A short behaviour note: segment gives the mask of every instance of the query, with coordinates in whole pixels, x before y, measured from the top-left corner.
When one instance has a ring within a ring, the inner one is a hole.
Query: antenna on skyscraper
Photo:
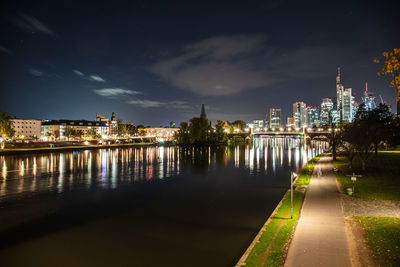
[[[365,90],[367,93],[368,89],[368,82],[366,82],[365,85],[366,86]]]

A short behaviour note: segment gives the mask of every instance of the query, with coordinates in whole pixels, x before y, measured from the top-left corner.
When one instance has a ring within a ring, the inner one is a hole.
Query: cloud
[[[47,26],[34,17],[22,13],[18,15],[18,16],[9,18],[10,22],[12,23],[23,30],[27,32],[35,33],[36,32],[40,32],[48,35],[54,38],[58,35]]]
[[[84,74],[78,70],[73,70],[74,73],[79,76],[84,76]]]
[[[173,108],[183,110],[192,110],[194,106],[189,105],[187,102],[183,101],[164,101],[166,102],[161,101],[147,100],[138,99],[128,100],[127,103],[130,104],[139,106],[143,108],[161,108],[159,107],[168,108]]]
[[[82,77],[82,78],[90,81],[106,83],[106,80],[100,76],[98,75],[86,75],[82,72],[78,70],[73,70],[73,74],[74,73],[78,76]]]
[[[1,45],[0,46],[0,52],[7,53],[5,54],[10,54],[11,56],[12,52],[12,51],[5,47]]]
[[[219,96],[235,94],[250,88],[259,88],[271,85],[274,81],[274,79],[258,68],[258,55],[263,49],[266,37],[262,35],[237,35],[235,36],[222,36],[207,39],[185,46],[181,55],[171,58],[161,60],[150,67],[150,71],[176,87],[193,92],[198,95],[205,96]]]
[[[33,68],[31,68],[27,71],[32,75],[38,77],[42,76],[45,74],[41,71]]]
[[[129,96],[127,95],[133,96],[141,93],[142,92],[130,90],[119,88],[103,88],[101,89],[97,89],[93,90],[93,92],[101,96],[106,97],[114,97]]]
[[[102,82],[105,83],[106,81],[101,77],[97,75],[90,75],[89,78],[90,80],[98,82]]]

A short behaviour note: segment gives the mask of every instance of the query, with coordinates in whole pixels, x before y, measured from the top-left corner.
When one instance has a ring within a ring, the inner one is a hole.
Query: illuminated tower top
[[[338,67],[338,73],[336,79],[336,83],[339,84],[340,84],[340,67]]]

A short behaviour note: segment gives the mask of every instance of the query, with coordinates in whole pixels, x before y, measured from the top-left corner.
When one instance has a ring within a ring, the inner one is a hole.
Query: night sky
[[[400,46],[399,22],[395,1],[358,1],[354,3],[347,1],[217,1],[103,1],[53,1],[2,1],[0,24],[0,86],[1,90],[0,109],[20,118],[55,119],[95,119],[96,112],[110,117],[112,111],[125,122],[155,126],[168,125],[170,121],[180,122],[199,115],[201,103],[205,104],[208,117],[212,120],[244,120],[263,119],[270,107],[283,108],[283,122],[291,115],[293,102],[303,101],[308,105],[320,105],[322,98],[336,96],[335,80],[337,67],[341,67],[344,88],[352,87],[358,102],[366,80],[370,89],[395,108],[395,90],[389,86],[390,78],[379,78],[376,73],[381,67],[372,61],[383,52]]]

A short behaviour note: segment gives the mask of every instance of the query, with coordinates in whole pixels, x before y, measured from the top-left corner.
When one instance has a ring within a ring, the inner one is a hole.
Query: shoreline
[[[235,265],[235,267],[239,267],[247,265],[247,259],[248,261],[250,255],[257,244],[259,243],[262,236],[271,222],[273,217],[278,213],[280,208],[285,200],[289,197],[290,197],[290,187],[285,193],[282,198],[277,205],[266,221],[263,225],[246,250]],[[299,174],[293,182],[293,191],[297,188],[303,186],[295,185],[295,184],[299,177],[302,170],[301,169]],[[318,155],[317,155],[308,161],[307,162],[302,168],[302,169],[309,163],[315,159],[315,158],[320,156],[326,152],[324,152]],[[303,207],[304,198],[303,199],[303,200],[300,207],[300,213],[301,215],[302,205]],[[292,233],[288,243],[290,243],[294,231],[293,230]],[[306,192],[307,190],[304,191],[304,196],[305,197]],[[298,218],[295,223],[295,225],[297,224]],[[312,173],[315,170],[313,169]],[[295,229],[296,226],[293,228]]]
[[[78,150],[92,150],[106,148],[134,147],[136,146],[140,147],[144,147],[158,145],[155,143],[134,143],[130,144],[122,144],[100,145],[93,145],[71,146],[59,147],[37,148],[30,148],[12,149],[8,149],[0,150],[0,155],[6,155],[27,154],[33,153],[54,152],[62,152]]]

